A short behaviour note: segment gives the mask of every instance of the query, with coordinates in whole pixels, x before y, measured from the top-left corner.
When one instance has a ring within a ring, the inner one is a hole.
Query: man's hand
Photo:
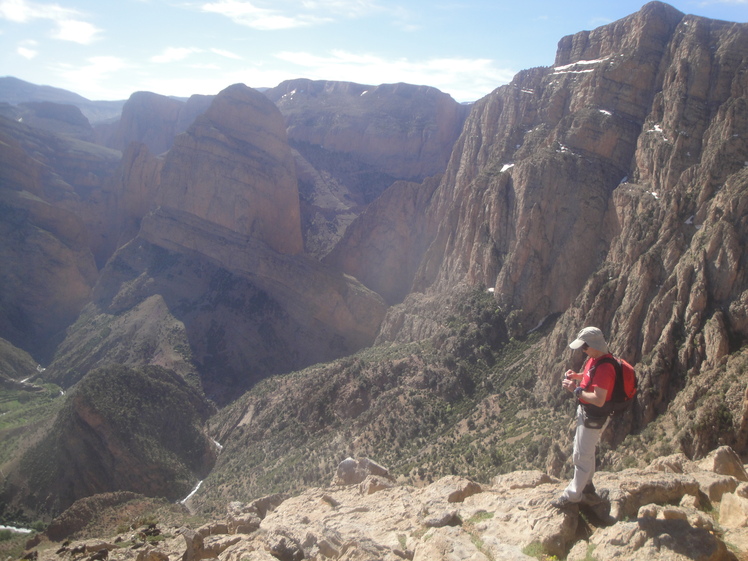
[[[565,377],[562,382],[562,387],[568,391],[572,393],[577,386],[577,382],[573,379],[568,377]]]

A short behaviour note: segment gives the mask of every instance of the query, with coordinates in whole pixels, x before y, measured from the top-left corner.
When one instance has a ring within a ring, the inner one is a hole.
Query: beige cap
[[[584,327],[578,334],[576,339],[569,344],[569,347],[573,349],[577,349],[581,347],[586,343],[590,347],[607,354],[609,352],[608,347],[602,332],[598,327]]]

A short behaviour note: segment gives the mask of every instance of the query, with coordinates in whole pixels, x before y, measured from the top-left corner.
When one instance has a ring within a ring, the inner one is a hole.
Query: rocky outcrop
[[[316,81],[300,79],[288,81],[264,92],[277,105],[287,121],[289,138],[294,142],[323,147],[327,152],[350,154],[379,171],[400,179],[420,179],[442,172],[447,162],[454,142],[460,133],[467,110],[449,96],[433,88],[406,84],[388,84],[373,86],[342,82]]]
[[[180,136],[165,160],[157,203],[191,215],[261,241],[277,252],[290,254],[300,253],[302,246],[298,193],[292,155],[288,146],[283,120],[279,112],[262,94],[243,85],[234,85],[220,93],[203,116],[196,121],[187,134]]]
[[[208,416],[214,412],[212,406],[197,388],[173,372],[157,366],[146,366],[134,369],[121,366],[110,366],[89,372],[66,398],[53,423],[44,427],[10,465],[3,491],[3,502],[23,511],[57,515],[79,499],[101,493],[130,491],[153,497],[165,497],[172,501],[185,497],[212,468],[218,452],[217,446],[204,432],[203,425]]]
[[[683,462],[675,458],[663,458],[656,467],[596,475],[597,495],[587,495],[580,506],[560,511],[549,504],[563,489],[565,482],[535,471],[515,472],[495,477],[489,485],[482,486],[462,477],[448,476],[420,489],[398,483],[367,493],[355,482],[308,490],[293,497],[274,495],[246,504],[231,502],[226,520],[217,519],[196,529],[184,527],[175,533],[164,527],[155,529],[166,538],[146,546],[152,559],[181,557],[186,561],[214,558],[223,561],[238,559],[274,560],[301,559],[422,560],[528,560],[544,556],[556,556],[580,561],[584,559],[693,560],[733,561],[747,552],[742,537],[747,524],[739,509],[746,500],[745,484],[735,493],[726,493],[718,500],[708,500],[703,482],[717,474],[692,466],[682,473]],[[712,515],[718,506],[725,512],[728,525],[718,523]],[[104,535],[83,543],[116,543],[116,538]],[[119,549],[116,558],[129,559],[143,554]],[[358,464],[375,463],[361,457]]]
[[[348,224],[396,180],[419,180],[443,172],[467,114],[467,109],[436,89],[405,84],[371,86],[342,82],[316,81],[300,79],[285,82],[264,92],[279,108],[286,120],[289,140],[295,150],[302,207],[302,216],[306,251],[321,257],[327,254],[345,231]]]
[[[161,164],[146,148],[133,146],[125,155],[130,171],[121,187],[133,226],[153,195],[158,206],[142,220],[138,236],[119,251],[105,268],[84,319],[70,330],[46,376],[66,386],[72,384],[93,367],[110,363],[164,365],[188,376],[198,370],[207,393],[221,404],[230,401],[263,377],[349,354],[372,342],[386,307],[380,297],[354,280],[299,253],[302,243],[293,163],[280,113],[266,97],[239,84],[219,94],[207,112],[176,143]]]
[[[153,154],[160,154],[170,149],[177,135],[187,130],[197,116],[203,113],[211,103],[213,96],[194,95],[185,101],[149,92],[135,92],[123,106],[121,117],[111,133],[111,137],[104,141],[106,146],[123,151],[133,142],[145,144]]]
[[[347,229],[343,237],[323,261],[353,276],[382,296],[390,304],[400,303],[409,292],[421,257],[432,240],[437,225],[421,220],[438,184],[439,178],[432,178],[420,184],[405,182],[396,182],[375,201],[369,205],[359,218]]]
[[[3,215],[0,228],[2,262],[13,266],[3,267],[0,324],[0,335],[20,347],[42,354],[49,351],[50,343],[59,332],[73,322],[89,298],[91,289],[97,278],[96,258],[105,259],[110,250],[108,225],[102,219],[113,209],[111,182],[120,154],[92,145],[0,118],[0,211]]]

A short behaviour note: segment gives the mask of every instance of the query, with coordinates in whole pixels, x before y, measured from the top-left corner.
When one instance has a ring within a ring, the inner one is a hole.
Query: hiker
[[[579,503],[585,493],[596,493],[592,481],[595,469],[595,451],[609,413],[601,408],[612,398],[616,377],[615,367],[608,361],[601,362],[597,368],[599,359],[611,356],[602,331],[596,327],[584,327],[569,345],[571,349],[579,349],[588,357],[581,372],[567,371],[562,382],[562,387],[573,394],[578,399],[576,432],[574,440],[573,453],[574,476],[560,497],[551,504],[557,508],[563,508]],[[591,374],[595,375],[590,385]]]

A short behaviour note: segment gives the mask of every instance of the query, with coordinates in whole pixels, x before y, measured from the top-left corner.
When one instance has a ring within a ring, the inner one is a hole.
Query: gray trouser
[[[602,428],[598,429],[584,427],[584,414],[581,404],[577,409],[577,422],[572,459],[574,467],[574,476],[562,495],[572,502],[577,502],[581,501],[584,488],[592,480],[595,470],[595,458],[596,448],[602,432]]]

